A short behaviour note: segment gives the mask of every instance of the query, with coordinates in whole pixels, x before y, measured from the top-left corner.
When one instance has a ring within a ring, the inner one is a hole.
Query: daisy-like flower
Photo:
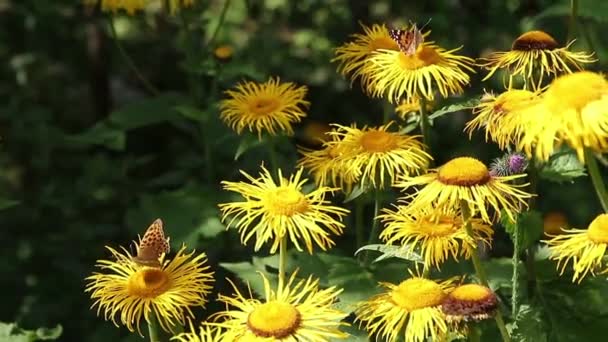
[[[593,72],[581,71],[556,78],[542,95],[540,101],[524,110],[521,115],[528,116],[539,123],[522,130],[517,145],[518,149],[529,155],[535,155],[539,160],[546,161],[560,146],[564,142],[575,150],[579,159],[584,163],[585,159],[584,151],[587,148],[600,153],[608,151],[608,81],[601,75]]]
[[[368,89],[369,78],[369,74],[362,72],[363,67],[370,62],[370,58],[373,52],[382,49],[397,51],[399,50],[397,43],[390,37],[387,26],[375,24],[370,27],[361,24],[364,34],[356,34],[352,35],[352,41],[345,44],[335,49],[336,56],[331,62],[339,62],[338,71],[343,75],[351,78],[351,85],[355,80],[360,79],[363,90]]]
[[[122,253],[111,248],[107,247],[115,260],[99,260],[97,266],[107,273],[96,273],[86,278],[88,282],[85,292],[90,292],[99,315],[102,311],[106,320],[111,319],[116,325],[120,322],[131,331],[137,329],[141,336],[140,323],[142,318],[149,323],[154,314],[162,329],[170,332],[176,324],[184,324],[193,317],[190,306],[201,306],[205,304],[213,282],[213,272],[209,271],[205,254],[185,253],[185,247],[181,248],[172,260],[165,260],[163,255],[160,260],[162,266],[158,267],[141,266],[132,261],[133,257],[124,248]]]
[[[606,266],[603,260],[608,244],[608,214],[600,214],[591,223],[587,229],[562,229],[563,233],[560,235],[554,236],[546,242],[551,253],[550,259],[557,260],[560,274],[563,274],[567,265],[572,262],[574,272],[573,281],[580,281],[590,272],[593,276],[597,270]],[[607,270],[603,269],[602,273]]]
[[[98,3],[100,3],[102,11],[111,12],[116,12],[120,10],[125,10],[129,15],[133,15],[136,12],[143,9],[150,4],[154,3],[158,3],[163,6],[168,5],[170,13],[173,14],[177,12],[181,8],[189,7],[194,4],[194,0],[169,0],[168,2],[156,0],[84,0],[85,5],[94,6]]]
[[[421,109],[421,100],[417,97],[412,97],[402,101],[395,109],[396,112],[402,120],[406,120],[408,115],[414,113],[419,113]],[[425,109],[428,111],[432,110],[433,106],[432,101],[427,101]]]
[[[255,178],[241,171],[250,183],[222,181],[224,189],[239,193],[244,197],[246,201],[220,204],[222,216],[222,221],[227,221],[227,228],[236,227],[241,234],[241,240],[244,245],[255,235],[255,251],[259,250],[265,242],[272,241],[271,253],[275,253],[283,237],[288,237],[297,249],[302,252],[302,244],[310,254],[314,243],[325,251],[334,244],[330,234],[341,235],[344,225],[340,222],[350,211],[331,205],[324,197],[336,189],[325,187],[320,187],[307,194],[302,193],[302,187],[308,180],[302,178],[303,169],[300,169],[288,179],[283,178],[281,170],[277,171],[280,181],[276,184],[268,170],[263,167],[259,178]]]
[[[489,225],[478,219],[471,219],[473,236],[469,236],[465,228],[465,223],[460,213],[455,210],[435,210],[427,208],[418,212],[411,212],[404,206],[397,206],[396,210],[385,209],[379,217],[386,226],[379,237],[388,244],[408,245],[413,250],[419,249],[424,258],[425,265],[429,267],[434,266],[438,267],[450,256],[456,260],[462,256],[468,260],[479,242],[491,247],[493,231]]]
[[[307,169],[313,177],[316,185],[319,186],[338,187],[347,193],[351,191],[353,184],[359,180],[361,171],[357,169],[349,168],[348,164],[343,156],[351,154],[347,150],[348,147],[343,144],[341,137],[335,134],[327,134],[330,140],[323,143],[322,149],[317,150],[301,147],[297,150],[304,156],[298,162],[298,166]]]
[[[214,315],[216,324],[226,329],[228,334],[234,338],[230,341],[245,342],[280,341],[285,342],[310,341],[328,341],[332,339],[346,339],[348,335],[338,329],[348,324],[339,322],[348,315],[332,307],[342,290],[332,287],[323,290],[319,289],[319,281],[310,277],[305,280],[296,281],[296,273],[292,274],[286,284],[274,291],[266,277],[260,273],[263,279],[264,287],[264,301],[244,296],[231,281],[235,293],[234,297],[219,294],[219,300],[227,305],[227,310]]]
[[[199,332],[197,333],[191,325],[190,328],[190,332],[180,334],[171,338],[172,341],[185,342],[223,342],[228,340],[224,329],[220,327],[214,327],[208,324],[204,324],[199,327]]]
[[[290,135],[294,133],[292,124],[299,122],[307,114],[303,111],[311,104],[304,99],[308,88],[304,86],[298,86],[291,82],[281,83],[278,78],[271,79],[265,83],[243,82],[237,85],[235,90],[225,91],[229,98],[221,101],[220,106],[221,113],[220,118],[240,135],[246,128],[251,132],[256,132],[260,139],[263,132],[273,135],[280,133]]]
[[[480,103],[473,110],[474,118],[466,124],[465,131],[471,136],[474,130],[485,130],[485,139],[494,141],[504,151],[509,145],[516,144],[525,129],[531,129],[545,124],[537,120],[536,116],[526,115],[522,115],[522,111],[538,101],[538,94],[527,90],[510,89],[497,96],[489,93],[485,94]]]
[[[331,133],[339,137],[340,145],[346,153],[342,154],[341,158],[347,168],[354,174],[360,174],[360,181],[362,186],[370,183],[375,188],[382,188],[387,184],[395,183],[397,175],[404,175],[417,174],[425,170],[432,158],[425,150],[425,146],[419,141],[417,136],[411,136],[397,132],[389,131],[392,122],[385,125],[377,127],[364,127],[358,130],[355,126],[351,127],[336,125],[337,130]]]
[[[400,334],[404,334],[404,341],[409,342],[422,342],[428,340],[439,341],[444,338],[448,330],[446,320],[440,306],[453,285],[454,279],[438,283],[432,280],[419,277],[412,277],[397,285],[389,283],[380,283],[387,291],[377,295],[360,304],[355,312],[358,321],[371,335],[376,335],[376,339],[381,339],[387,341],[396,341]]]
[[[494,217],[499,217],[502,209],[513,222],[516,213],[520,212],[523,206],[527,206],[526,200],[532,196],[521,189],[529,184],[511,184],[507,182],[525,177],[525,174],[506,176],[492,176],[486,165],[476,159],[469,157],[458,157],[446,163],[437,169],[430,170],[427,174],[414,177],[404,176],[396,183],[397,187],[407,188],[413,186],[424,185],[424,187],[409,195],[405,196],[404,200],[409,201],[407,207],[409,211],[414,212],[430,207],[441,208],[458,208],[465,204],[467,210],[474,216],[478,211],[484,222],[492,222],[487,208],[494,209]]]
[[[453,289],[446,297],[443,302],[441,307],[446,316],[447,321],[457,326],[464,322],[475,322],[487,319],[493,316],[497,309],[498,303],[497,297],[491,289],[482,285],[474,284],[464,284]]]
[[[523,78],[525,88],[537,89],[541,87],[545,77],[568,73],[582,69],[581,64],[596,62],[592,53],[570,51],[571,42],[564,47],[560,46],[553,37],[542,31],[529,31],[518,37],[513,43],[510,51],[492,53],[488,57],[480,59],[480,66],[490,71],[483,80],[488,80],[498,69],[507,69],[509,80],[509,89],[515,77]]]
[[[459,48],[447,51],[431,42],[422,43],[413,55],[408,55],[399,50],[378,50],[370,57],[371,63],[365,63],[361,69],[361,73],[369,79],[367,86],[368,92],[375,96],[386,96],[390,102],[398,102],[404,99],[407,100],[413,97],[423,97],[429,100],[434,99],[435,92],[439,92],[443,98],[453,94],[463,93],[463,87],[469,83],[470,78],[467,72],[474,72],[471,66],[474,64],[474,60],[468,57],[454,54]]]

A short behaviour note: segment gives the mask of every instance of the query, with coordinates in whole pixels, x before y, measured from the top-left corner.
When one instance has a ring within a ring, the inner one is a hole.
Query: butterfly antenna
[[[431,22],[432,18],[429,18],[427,22],[419,29],[421,31]]]

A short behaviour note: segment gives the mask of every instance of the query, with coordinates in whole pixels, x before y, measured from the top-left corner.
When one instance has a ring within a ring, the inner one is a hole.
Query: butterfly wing
[[[389,31],[389,35],[398,45],[401,51],[407,55],[413,55],[416,53],[417,49],[424,41],[424,37],[421,31],[417,28],[416,24],[412,24],[414,25],[408,30],[398,29],[392,29]]]
[[[156,219],[147,229],[136,248],[137,250],[137,255],[132,260],[141,265],[160,267],[159,257],[164,253],[168,253],[170,249],[169,239],[164,236],[163,223],[161,219]]]

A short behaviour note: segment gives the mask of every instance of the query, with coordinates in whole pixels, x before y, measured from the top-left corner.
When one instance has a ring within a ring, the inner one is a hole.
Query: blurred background
[[[218,263],[250,261],[254,251],[241,245],[235,232],[226,230],[219,220],[217,204],[230,199],[220,189],[219,181],[240,179],[239,169],[256,174],[266,151],[255,146],[254,138],[239,137],[219,121],[217,106],[222,91],[245,79],[263,81],[272,76],[309,86],[310,111],[289,144],[281,145],[280,162],[284,169],[292,170],[298,157],[296,145],[314,147],[309,133],[330,123],[372,125],[382,122],[383,100],[367,98],[357,85],[337,74],[332,50],[350,39],[348,35],[361,32],[360,24],[385,23],[390,26],[430,21],[431,39],[446,49],[464,46],[460,53],[475,58],[496,50],[507,50],[518,35],[533,28],[549,32],[561,45],[566,43],[570,1],[532,0],[436,0],[432,1],[282,0],[232,0],[227,8],[225,20],[211,47],[199,47],[212,36],[226,2],[197,0],[194,8],[172,15],[153,5],[131,17],[122,12],[112,16],[73,0],[0,0],[0,201],[0,322],[15,322],[23,329],[63,325],[62,341],[136,341],[141,339],[100,319],[89,308],[92,302],[84,291],[84,278],[94,271],[95,261],[109,256],[104,245],[127,247],[157,216],[163,219],[174,249],[182,243],[207,253],[218,280],[213,295],[228,288],[223,278],[231,274]],[[600,209],[587,177],[561,184],[541,182],[538,206],[544,213],[558,211],[565,214],[572,225],[585,227]],[[485,143],[481,133],[470,139],[462,132],[470,110],[443,116],[434,126],[433,153],[438,165],[455,156],[472,155],[488,163],[502,154],[494,145]],[[594,50],[599,61],[590,68],[605,71],[608,39],[604,33],[608,19],[608,2],[601,0],[580,1],[577,39],[573,50]],[[478,70],[464,96],[436,103],[436,107],[480,96],[484,90],[503,90],[499,78],[482,83],[485,72]],[[352,256],[354,236],[349,230],[337,243],[336,252]],[[214,60],[212,50],[225,44],[234,50],[229,61]],[[494,255],[510,255],[508,238],[498,233]],[[212,301],[200,318],[221,308]],[[112,37],[111,21],[114,27],[120,47]],[[192,34],[185,36],[181,28],[186,24]],[[151,87],[140,81],[143,75]],[[126,53],[136,68],[129,65]]]

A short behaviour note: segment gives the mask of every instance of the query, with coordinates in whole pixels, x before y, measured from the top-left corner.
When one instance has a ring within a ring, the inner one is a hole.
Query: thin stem
[[[383,102],[383,119],[382,124],[387,124],[390,120],[391,117],[394,113],[394,107],[388,101],[384,101],[386,102]]]
[[[268,149],[269,156],[270,162],[270,167],[275,171],[273,172],[278,172],[278,166],[279,168],[277,154],[275,148],[275,144],[274,137],[270,135],[266,135],[266,145]]]
[[[230,4],[231,0],[226,0],[223,7],[219,18],[218,23],[213,32],[209,40],[206,45],[211,46],[217,37],[223,24],[225,20],[226,14]]]
[[[477,244],[475,244],[471,256],[472,261],[478,278],[482,285],[489,287],[488,279],[485,270],[482,266],[477,247]],[[471,214],[468,206],[465,200],[461,200],[460,205],[464,222],[465,222],[465,228],[467,233],[470,237],[474,237],[471,221]],[[497,310],[495,316],[495,320],[504,342],[510,342],[510,337],[507,330],[503,319],[500,310]]]
[[[536,245],[532,244],[526,248],[526,261],[525,263],[527,275],[527,286],[528,294],[531,295],[535,293],[537,280],[536,278],[535,257],[535,246]],[[538,180],[538,170],[536,166],[536,159],[531,159],[528,167],[529,183],[529,193],[533,194],[537,194]],[[528,199],[528,210],[533,210],[536,204],[537,196],[533,196]]]
[[[571,4],[570,9],[570,14],[567,39],[568,42],[575,38],[576,34],[577,27],[578,5],[578,0],[571,0],[570,3]]]
[[[278,282],[279,286],[277,287],[282,290],[285,283],[286,266],[287,256],[287,236],[285,235],[286,236],[282,237],[279,243],[279,267]]]
[[[363,196],[359,196],[355,201],[355,226],[356,238],[357,248],[363,247],[364,239],[363,219],[364,215],[364,205]]]
[[[601,174],[596,160],[593,151],[588,148],[585,148],[584,155],[587,168],[592,182],[598,197],[601,205],[604,211],[608,213],[608,193]]]
[[[423,142],[429,151],[430,149],[430,127],[427,109],[427,100],[425,96],[420,96],[420,127],[423,138]]]
[[[381,192],[379,189],[375,189],[374,204],[374,212],[372,220],[372,227],[368,241],[368,244],[372,244],[376,242],[378,238],[379,223],[377,217],[379,214],[381,202],[380,197]],[[371,261],[371,255],[370,251],[367,251],[365,262],[367,266]]]
[[[158,95],[159,91],[145,78],[136,65],[133,59],[130,57],[117,35],[116,29],[114,24],[114,20],[112,16],[108,17],[109,24],[111,37],[115,44],[120,55],[127,65],[134,73],[148,92],[154,95]]]
[[[148,322],[148,326],[149,338],[150,342],[160,342],[159,327],[158,321],[156,315],[156,313],[152,312],[150,316],[150,318]]]
[[[471,342],[480,342],[480,332],[478,328],[474,326],[470,326],[468,332],[468,341]]]
[[[512,317],[515,317],[517,315],[519,303],[519,272],[520,250],[520,228],[518,223],[515,223],[515,229],[513,239],[513,246],[512,265],[513,269],[512,280],[512,294],[511,309]]]

